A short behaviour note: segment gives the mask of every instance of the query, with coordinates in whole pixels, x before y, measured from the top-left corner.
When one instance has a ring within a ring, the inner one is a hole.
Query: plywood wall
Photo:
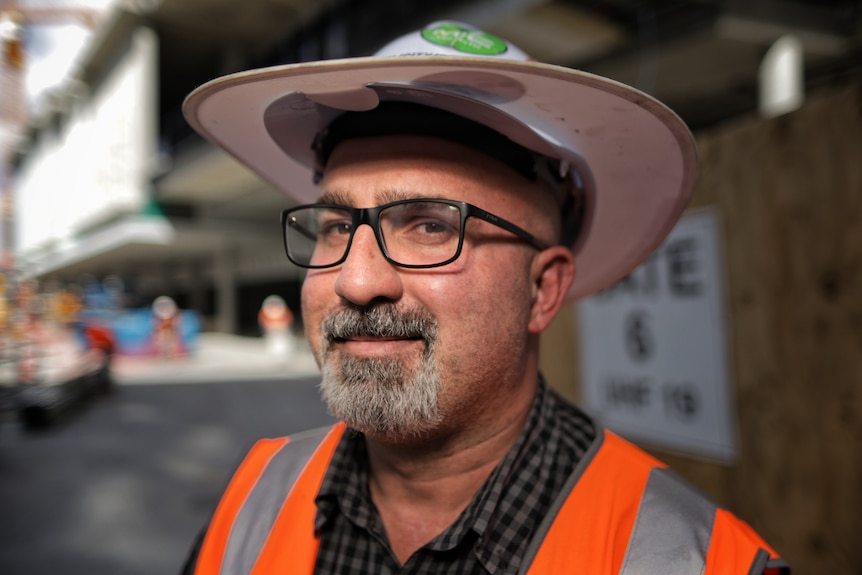
[[[794,564],[796,574],[862,573],[862,343],[862,82],[818,92],[799,111],[774,119],[745,118],[697,135],[702,169],[692,207],[711,206],[720,210],[724,223],[732,380],[740,442],[740,459],[733,465],[725,466],[659,452],[655,453],[754,526]],[[574,305],[559,317],[543,342],[542,368],[553,385],[578,400],[578,338],[572,317],[577,311]]]

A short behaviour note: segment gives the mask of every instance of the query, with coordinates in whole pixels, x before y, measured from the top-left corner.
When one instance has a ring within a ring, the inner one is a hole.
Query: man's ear
[[[537,254],[532,263],[531,270],[532,292],[533,296],[528,331],[537,334],[543,331],[557,314],[574,279],[575,269],[574,259],[570,250],[562,246],[554,246]]]

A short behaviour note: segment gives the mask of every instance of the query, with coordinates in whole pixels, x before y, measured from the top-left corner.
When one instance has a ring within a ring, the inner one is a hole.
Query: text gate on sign
[[[582,300],[578,308],[584,405],[602,424],[622,435],[661,448],[726,462],[736,458],[736,443],[731,410],[722,253],[720,242],[720,217],[713,210],[699,210],[685,215],[649,260],[616,285],[592,297]]]

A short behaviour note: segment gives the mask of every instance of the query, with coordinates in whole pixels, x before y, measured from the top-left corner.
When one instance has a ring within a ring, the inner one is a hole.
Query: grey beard
[[[393,304],[380,304],[367,308],[350,307],[342,309],[325,318],[321,326],[322,379],[320,386],[323,399],[333,415],[343,420],[351,427],[367,434],[388,438],[421,436],[434,428],[442,418],[438,402],[439,376],[434,359],[434,346],[437,330],[436,320],[424,310],[399,311]],[[362,358],[343,356],[336,360],[332,351],[332,343],[339,339],[361,335],[368,336],[421,338],[425,343],[425,349],[417,366],[413,369],[407,366],[398,358]]]

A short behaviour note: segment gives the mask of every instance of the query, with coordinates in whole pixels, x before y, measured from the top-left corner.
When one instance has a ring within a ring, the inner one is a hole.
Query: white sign
[[[736,458],[735,436],[730,406],[729,359],[726,342],[723,261],[720,246],[720,220],[716,212],[703,210],[690,213],[683,217],[663,244],[648,261],[615,286],[581,302],[578,308],[584,405],[602,424],[624,436],[659,447],[727,462]]]

